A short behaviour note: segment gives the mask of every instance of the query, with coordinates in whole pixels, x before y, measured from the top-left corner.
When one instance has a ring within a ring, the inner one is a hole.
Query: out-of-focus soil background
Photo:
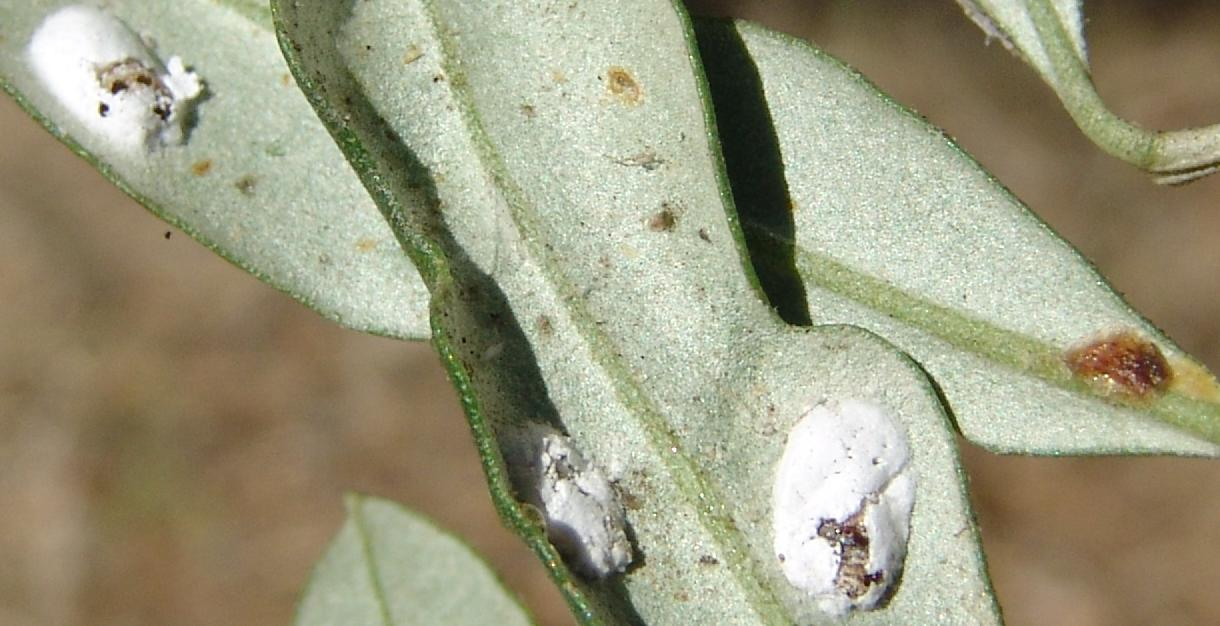
[[[484,552],[545,625],[572,623],[540,567],[495,518],[460,410],[431,349],[342,331],[160,223],[48,137],[8,100],[0,97],[0,526],[0,626],[287,624],[311,565],[342,520],[341,492],[359,490],[393,498],[422,510]],[[703,12],[746,16],[812,40],[856,66],[887,91],[945,129],[1099,267],[1135,306],[1214,370],[1220,369],[1220,176],[1182,188],[1159,188],[1134,169],[1104,155],[1081,137],[1049,91],[1023,65],[966,21],[952,2],[706,1],[691,2]],[[1220,463],[1177,459],[1037,459],[997,457],[967,446],[965,455],[995,585],[1010,624],[1135,625],[1220,624]],[[1088,32],[1100,91],[1119,113],[1147,126],[1169,128],[1220,121],[1220,3],[1088,2]]]

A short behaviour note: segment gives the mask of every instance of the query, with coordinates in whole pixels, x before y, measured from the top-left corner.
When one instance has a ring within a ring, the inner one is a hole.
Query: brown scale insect
[[[866,595],[871,585],[879,583],[884,579],[884,571],[868,572],[869,548],[869,540],[867,530],[859,513],[841,523],[831,520],[822,520],[817,532],[819,536],[838,546],[841,560],[840,567],[835,585],[850,598],[854,600]]]
[[[1073,375],[1090,383],[1104,393],[1131,399],[1145,399],[1165,391],[1172,379],[1172,371],[1164,356],[1156,345],[1131,331],[1119,331],[1070,350],[1065,355],[1064,360]]]

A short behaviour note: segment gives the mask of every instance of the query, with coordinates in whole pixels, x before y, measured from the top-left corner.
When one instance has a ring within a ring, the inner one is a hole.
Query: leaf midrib
[[[655,454],[677,480],[676,490],[684,495],[700,523],[721,546],[722,561],[728,564],[755,613],[767,623],[782,624],[792,623],[793,618],[782,611],[779,603],[762,582],[762,577],[746,555],[750,553],[733,521],[726,516],[711,514],[711,510],[727,510],[726,500],[693,459],[684,451],[679,439],[669,428],[659,407],[644,390],[644,385],[632,375],[628,366],[614,355],[613,343],[584,305],[580,293],[560,269],[557,255],[547,252],[538,213],[511,179],[500,155],[489,139],[464,80],[452,80],[447,82],[462,111],[463,127],[472,144],[479,148],[477,158],[482,169],[491,174],[503,196],[521,240],[553,292],[562,295],[557,300],[566,304],[570,318],[589,350],[593,363],[608,375],[618,399],[643,427]],[[454,44],[428,0],[421,3],[435,37],[442,44],[441,65],[454,78],[462,73],[455,65]],[[704,97],[703,107],[710,106]]]
[[[390,608],[385,589],[376,565],[376,553],[372,545],[372,538],[366,524],[363,508],[364,497],[352,497],[349,507],[349,514],[355,529],[360,545],[364,565],[372,587],[372,591],[383,626],[392,626],[393,622]]]

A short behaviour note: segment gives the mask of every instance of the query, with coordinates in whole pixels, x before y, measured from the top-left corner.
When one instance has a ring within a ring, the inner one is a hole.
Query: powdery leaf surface
[[[862,326],[891,341],[918,361],[940,387],[961,431],[972,440],[995,451],[1038,454],[1165,453],[1206,456],[1220,455],[1220,388],[1212,375],[1121,300],[1094,268],[939,131],[884,96],[863,78],[801,41],[746,23],[709,22],[702,25],[701,40],[717,107],[743,228],[764,276],[777,276],[767,291],[789,317],[803,315],[813,324],[841,323]],[[1128,337],[1125,350],[1086,372],[1072,358],[1118,336]],[[752,184],[760,171],[772,172],[766,190]],[[1098,378],[1125,382],[1120,385],[1098,384]]]
[[[98,8],[55,0],[0,3],[0,20],[6,32],[0,42],[0,84],[49,130],[134,198],[220,255],[333,320],[355,329],[402,338],[427,338],[427,291],[390,229],[291,79],[267,22],[246,1],[228,6],[205,0],[190,0],[169,4],[119,0]],[[122,54],[136,62],[95,66],[86,55],[112,57]],[[70,7],[32,44],[40,24],[65,7]],[[68,27],[93,29],[91,36],[59,32]],[[89,85],[89,71],[95,71],[104,94]],[[58,37],[73,39],[74,45],[60,45]]]
[[[430,522],[395,503],[362,495],[350,495],[347,499],[348,518],[317,565],[297,609],[294,626],[331,626],[484,625],[525,626],[532,621],[482,560],[461,541],[433,526]]]
[[[783,323],[765,303],[743,256],[686,17],[670,2],[360,2],[348,8],[319,0],[275,5],[286,55],[322,118],[397,227],[416,234],[418,258],[429,259],[436,341],[477,435],[499,509],[543,558],[583,623],[710,623],[817,624],[833,622],[811,594],[788,581],[774,552],[772,491],[789,429],[815,404],[852,398],[880,407],[909,433],[912,467],[919,475],[903,577],[887,604],[855,614],[860,623],[993,623],[997,621],[961,482],[953,436],[933,390],[914,364],[877,337],[849,326],[799,330]],[[623,573],[584,577],[547,540],[542,513],[513,499],[531,487],[512,466],[532,457],[526,434],[540,425],[567,436],[587,463],[608,478],[623,509],[634,558]]]

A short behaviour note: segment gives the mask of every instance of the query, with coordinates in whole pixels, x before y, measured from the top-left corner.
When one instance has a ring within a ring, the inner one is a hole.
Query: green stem
[[[1140,168],[1158,175],[1157,182],[1171,184],[1188,182],[1220,169],[1220,124],[1172,131],[1151,131],[1135,125],[1117,116],[1108,109],[1097,92],[1083,58],[1077,53],[1051,0],[1027,0],[1026,6],[1051,66],[1053,87],[1071,116],[1085,135],[1106,152]]]

